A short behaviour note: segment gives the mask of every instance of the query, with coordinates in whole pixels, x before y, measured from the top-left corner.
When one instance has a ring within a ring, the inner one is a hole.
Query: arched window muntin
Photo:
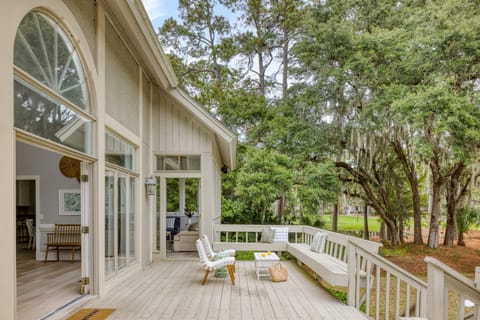
[[[35,9],[26,14],[19,26],[15,40],[14,59],[14,81],[15,93],[14,97],[15,127],[41,137],[87,154],[93,154],[92,140],[95,118],[92,112],[89,85],[84,69],[84,61],[74,39],[63,25],[50,13],[42,9]]]

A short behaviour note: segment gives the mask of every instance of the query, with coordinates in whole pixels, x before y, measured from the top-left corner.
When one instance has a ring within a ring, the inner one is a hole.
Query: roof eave
[[[154,31],[148,16],[140,0],[128,0],[124,1],[108,0],[108,6],[127,34],[126,35],[136,49],[142,60],[150,76],[164,89],[174,88],[178,86],[178,82],[175,73],[168,60],[160,44]]]

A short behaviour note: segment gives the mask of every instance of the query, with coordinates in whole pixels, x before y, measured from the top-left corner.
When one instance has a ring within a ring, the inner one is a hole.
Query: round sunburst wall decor
[[[61,172],[65,177],[72,178],[76,178],[78,179],[80,175],[80,161],[78,160],[66,156],[62,157],[59,163],[59,168]]]

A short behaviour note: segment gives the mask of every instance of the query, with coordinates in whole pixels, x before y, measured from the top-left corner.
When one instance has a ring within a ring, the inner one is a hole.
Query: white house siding
[[[152,119],[153,127],[153,151],[158,153],[169,154],[200,154],[204,152],[212,152],[212,139],[211,134],[201,127],[195,119],[184,111],[178,103],[161,92],[154,93],[159,96],[159,104],[154,106]]]
[[[200,232],[213,237],[212,223],[215,217],[220,216],[220,195],[221,183],[219,177],[220,161],[214,136],[201,126],[198,123],[191,115],[181,109],[179,104],[174,100],[162,94],[157,94],[160,100],[158,105],[154,105],[152,118],[153,126],[153,152],[159,154],[201,154],[201,167]]]
[[[84,31],[85,37],[87,41],[91,56],[94,55],[96,50],[95,41],[96,16],[96,9],[95,2],[90,0],[64,0],[65,5],[67,6],[75,17],[78,23]]]
[[[110,22],[107,20],[106,27],[106,112],[112,117],[135,134],[139,136],[139,98],[139,73],[138,64]]]
[[[151,164],[152,159],[151,152],[150,130],[151,90],[152,84],[144,74],[142,74],[142,94],[141,98],[142,104],[142,147],[142,177],[148,177],[152,171]],[[153,201],[149,201],[148,197],[142,196],[140,200],[141,201],[143,210],[141,210],[142,220],[141,226],[143,231],[141,233],[141,242],[142,246],[140,254],[141,254],[141,262],[145,265],[151,261],[151,254],[152,250],[151,245],[151,233],[150,233],[152,224],[151,211],[151,205],[153,205]]]

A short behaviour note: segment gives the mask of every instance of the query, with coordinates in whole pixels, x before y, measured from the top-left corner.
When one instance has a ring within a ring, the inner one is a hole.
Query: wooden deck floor
[[[204,273],[197,260],[169,260],[153,263],[144,270],[111,290],[105,297],[88,302],[83,308],[116,308],[115,312],[107,320],[122,319],[224,319],[348,319],[368,319],[354,309],[341,303],[322,288],[319,284],[292,262],[285,262],[289,271],[288,282],[274,283],[268,280],[256,280],[253,261],[238,261],[236,269],[236,284],[232,287],[229,278],[217,279],[210,275],[204,287],[200,283]]]

